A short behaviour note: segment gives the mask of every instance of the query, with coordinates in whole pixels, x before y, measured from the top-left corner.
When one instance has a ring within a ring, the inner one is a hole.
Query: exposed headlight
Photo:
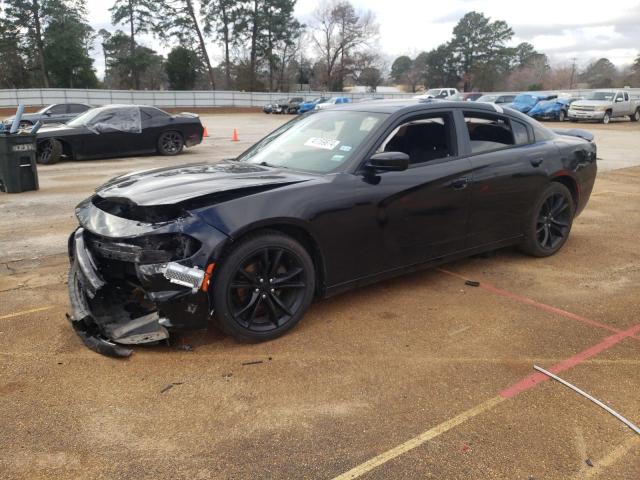
[[[87,239],[90,250],[105,258],[143,264],[154,264],[175,261],[187,258],[195,254],[199,249],[201,245],[199,241],[189,236],[182,234],[163,234],[143,236],[131,239],[116,239],[101,237],[90,233]]]

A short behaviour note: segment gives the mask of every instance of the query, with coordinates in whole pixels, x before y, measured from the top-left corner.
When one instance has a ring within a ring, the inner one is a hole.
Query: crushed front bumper
[[[227,237],[196,219],[158,225],[148,228],[143,224],[107,214],[94,206],[84,203],[76,210],[82,226],[69,237],[70,268],[68,286],[71,309],[68,317],[74,329],[85,345],[96,352],[113,357],[126,357],[132,354],[131,344],[152,344],[168,339],[172,330],[206,329],[211,313],[208,293],[199,288],[204,284],[198,282],[198,276],[190,277],[189,273],[203,273],[213,255],[217,254],[216,245],[221,247]],[[145,250],[134,244],[136,240],[178,233],[198,237],[199,249],[186,258],[174,261],[150,262],[148,254],[142,262],[140,252],[158,254],[156,250]]]

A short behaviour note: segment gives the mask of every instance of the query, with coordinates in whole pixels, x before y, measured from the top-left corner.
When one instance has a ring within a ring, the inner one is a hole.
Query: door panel
[[[415,167],[403,172],[390,172],[380,175],[382,183],[389,185],[392,193],[378,199],[376,207],[376,216],[385,245],[400,253],[400,263],[407,265],[423,262],[462,250],[465,246],[470,198],[470,176],[471,162],[467,159],[455,159]]]
[[[533,203],[548,181],[544,162],[548,162],[551,148],[545,143],[519,146],[498,151],[471,156],[473,184],[471,190],[471,206],[468,247],[472,247],[495,242],[520,235],[524,230],[524,222]]]

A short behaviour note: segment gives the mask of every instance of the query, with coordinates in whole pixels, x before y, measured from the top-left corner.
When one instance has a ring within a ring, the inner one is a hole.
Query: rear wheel
[[[232,250],[223,260],[212,278],[213,292],[214,317],[221,330],[240,341],[255,342],[276,338],[295,326],[299,322],[311,303],[315,289],[315,275],[313,263],[307,251],[296,241],[277,232],[267,232],[249,237]]]
[[[634,122],[640,121],[640,109],[638,109],[630,116],[630,120]]]
[[[557,182],[552,182],[540,195],[527,222],[524,241],[520,247],[524,252],[537,257],[545,257],[555,254],[564,244],[568,238],[573,221],[575,209],[572,196],[566,186]]]
[[[184,146],[184,142],[182,136],[179,132],[173,131],[169,131],[161,134],[158,140],[158,146],[157,144],[158,151],[161,155],[170,156],[176,155],[180,153]]]
[[[57,163],[60,159],[63,152],[63,148],[61,142],[55,139],[49,139],[39,143],[37,149],[37,163],[48,165]]]

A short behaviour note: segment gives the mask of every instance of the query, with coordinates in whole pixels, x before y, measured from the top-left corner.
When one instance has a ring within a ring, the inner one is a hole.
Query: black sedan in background
[[[588,133],[577,130],[557,133],[516,111],[476,102],[414,101],[357,103],[302,115],[271,133],[233,161],[188,165],[130,174],[109,181],[75,209],[80,225],[68,241],[71,260],[69,287],[72,306],[71,323],[88,347],[117,357],[131,354],[128,344],[155,342],[167,338],[171,330],[205,328],[212,319],[221,330],[241,341],[262,341],[281,335],[299,323],[314,297],[325,297],[393,276],[491,250],[514,245],[529,255],[544,257],[554,254],[567,242],[574,218],[587,204],[596,176],[596,147]]]
[[[42,127],[37,134],[37,158],[39,163],[46,164],[56,163],[63,157],[74,160],[78,160],[157,153],[164,155],[178,155],[184,147],[190,147],[201,143],[203,135],[203,127],[198,115],[189,113],[172,115],[155,107],[130,105],[111,105],[92,109],[63,125]]]
[[[45,124],[50,123],[65,123],[69,121],[92,108],[90,105],[79,103],[60,103],[49,105],[34,113],[25,113],[21,118],[20,124],[24,127],[29,127],[39,121]],[[14,118],[13,116],[6,119],[5,122],[9,124],[13,122]]]

